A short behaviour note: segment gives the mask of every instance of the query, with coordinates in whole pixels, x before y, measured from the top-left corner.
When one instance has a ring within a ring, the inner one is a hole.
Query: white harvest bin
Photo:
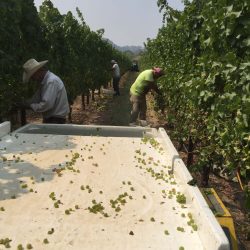
[[[137,127],[89,126],[73,125],[59,125],[29,124],[1,138],[0,147],[0,203],[0,225],[0,239],[10,238],[10,245],[15,250],[20,243],[24,246],[31,244],[34,249],[115,249],[133,249],[137,250],[152,249],[194,249],[224,250],[229,249],[229,243],[223,231],[202,196],[198,188],[187,184],[192,178],[164,129],[156,129]],[[179,203],[186,198],[186,204]]]

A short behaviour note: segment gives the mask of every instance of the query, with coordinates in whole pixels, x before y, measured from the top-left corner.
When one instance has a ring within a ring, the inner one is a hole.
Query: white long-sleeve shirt
[[[117,63],[115,63],[112,68],[113,70],[113,78],[120,78],[120,69]]]
[[[63,83],[59,77],[52,73],[53,72],[48,71],[40,85],[40,87],[31,99],[30,101],[31,105],[30,105],[32,109],[36,112],[40,112],[43,114],[43,118],[58,117],[62,118],[66,118],[66,117],[69,112],[69,107],[67,95],[65,87]]]

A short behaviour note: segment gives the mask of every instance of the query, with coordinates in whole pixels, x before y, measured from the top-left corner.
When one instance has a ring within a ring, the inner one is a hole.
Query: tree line
[[[33,0],[0,0],[0,15],[1,19],[0,26],[0,115],[1,119],[8,119],[13,110],[13,104],[24,98],[31,96],[34,91],[34,85],[22,83],[22,66],[24,62],[31,58],[39,60],[49,60],[49,66],[50,70],[56,73],[64,81],[71,104],[78,95],[89,96],[89,92],[99,88],[109,82],[111,77],[110,73],[110,62],[113,58],[118,61],[123,74],[130,66],[130,59],[123,53],[117,50],[103,38],[104,30],[92,31],[85,21],[82,12],[77,8],[77,18],[70,11],[66,14],[61,14],[50,0],[44,0],[38,13]]]
[[[157,100],[157,105],[162,109],[167,109],[166,119],[173,128],[172,136],[182,144],[186,143],[198,159],[193,167],[206,173],[215,166],[221,166],[230,172],[237,172],[243,180],[245,190],[249,193],[248,183],[250,179],[250,156],[249,152],[250,144],[250,48],[250,2],[246,0],[202,0],[184,1],[185,7],[183,11],[178,11],[171,8],[166,0],[158,0],[158,6],[164,15],[163,25],[155,39],[150,39],[145,43],[146,49],[142,61],[145,67],[159,66],[165,69],[167,74],[160,82],[160,86],[163,93],[162,97]],[[208,177],[205,173],[203,182],[207,183]],[[247,205],[250,206],[250,198]]]

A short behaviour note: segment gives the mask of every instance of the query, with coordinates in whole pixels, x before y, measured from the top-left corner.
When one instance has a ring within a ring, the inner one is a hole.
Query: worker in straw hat
[[[31,108],[33,111],[42,113],[44,123],[55,123],[62,124],[66,122],[66,117],[69,112],[69,107],[67,95],[65,87],[61,79],[47,69],[46,64],[48,63],[47,59],[46,61],[39,62],[34,59],[29,59],[23,66],[24,71],[23,74],[23,82],[26,83],[30,81],[38,82],[39,86],[37,91],[31,99],[22,103],[21,106],[25,108]]]
[[[132,104],[132,108],[130,120],[130,126],[135,126],[139,115],[139,125],[144,126],[148,125],[147,124],[146,119],[146,112],[147,108],[146,101],[146,95],[150,90],[154,90],[157,94],[160,94],[160,91],[157,85],[156,81],[157,79],[165,74],[163,70],[164,69],[162,69],[158,67],[154,67],[154,68],[146,70],[140,73],[133,84],[132,85],[130,89],[130,100]]]

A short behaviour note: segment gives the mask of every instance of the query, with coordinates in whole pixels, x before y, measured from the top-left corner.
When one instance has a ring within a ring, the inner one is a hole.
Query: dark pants
[[[43,123],[52,124],[65,124],[66,122],[66,118],[56,117],[48,117],[50,118],[45,118],[43,119]]]
[[[131,94],[130,100],[132,104],[132,108],[130,120],[131,123],[136,121],[139,115],[139,119],[142,120],[146,120],[146,109],[147,111],[146,99],[145,95],[140,97],[141,96],[136,96]]]
[[[119,77],[114,77],[113,80],[113,88],[115,92],[115,95],[120,95],[119,87],[119,83],[120,79]]]

